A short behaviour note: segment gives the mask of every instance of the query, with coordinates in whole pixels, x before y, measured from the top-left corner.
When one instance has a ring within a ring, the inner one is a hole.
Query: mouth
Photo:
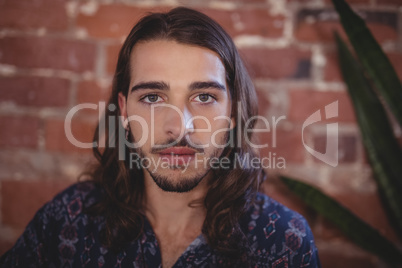
[[[163,150],[159,152],[159,155],[164,162],[168,162],[169,166],[179,166],[188,165],[195,158],[196,152],[195,150],[187,147],[172,147]]]

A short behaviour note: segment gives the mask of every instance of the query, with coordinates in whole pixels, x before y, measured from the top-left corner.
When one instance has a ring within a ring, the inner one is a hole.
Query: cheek
[[[212,110],[208,117],[212,127],[212,129],[217,129],[228,128],[230,123],[231,113],[231,111],[229,105],[222,105],[216,109]]]
[[[141,139],[146,139],[147,139],[147,141],[151,131],[151,124],[150,115],[146,113],[142,113],[140,109],[136,109],[135,107],[131,107],[131,109],[128,109],[128,114],[130,122],[130,125],[131,131],[136,141],[138,141]]]

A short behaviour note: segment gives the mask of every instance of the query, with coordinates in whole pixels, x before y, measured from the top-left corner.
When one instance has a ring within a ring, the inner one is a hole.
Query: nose
[[[191,113],[186,106],[180,108],[176,106],[170,105],[164,109],[163,124],[163,130],[169,137],[174,139],[179,140],[192,131],[194,127]]]

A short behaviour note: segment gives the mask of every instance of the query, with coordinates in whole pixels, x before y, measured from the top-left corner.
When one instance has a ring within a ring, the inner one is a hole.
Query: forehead
[[[225,68],[218,54],[206,48],[178,43],[174,41],[160,40],[152,40],[154,41],[141,42],[136,44],[133,49],[130,58],[131,64],[131,84],[138,82],[142,82],[151,80],[158,81],[162,80],[171,83],[189,82],[195,80],[209,80],[214,79],[226,85],[225,76]]]

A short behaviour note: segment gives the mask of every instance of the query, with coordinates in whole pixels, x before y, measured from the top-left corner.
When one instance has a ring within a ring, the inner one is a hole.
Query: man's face
[[[230,94],[226,84],[225,68],[218,55],[212,51],[204,48],[182,44],[172,41],[157,40],[135,44],[131,56],[131,78],[129,91],[126,99],[123,94],[119,93],[119,104],[121,113],[124,117],[128,116],[132,140],[139,145],[137,151],[145,161],[140,161],[143,167],[157,184],[161,188],[166,191],[185,192],[194,188],[207,175],[211,175],[209,160],[220,156],[227,139],[229,130],[234,127],[234,121],[230,114],[231,108]]]

